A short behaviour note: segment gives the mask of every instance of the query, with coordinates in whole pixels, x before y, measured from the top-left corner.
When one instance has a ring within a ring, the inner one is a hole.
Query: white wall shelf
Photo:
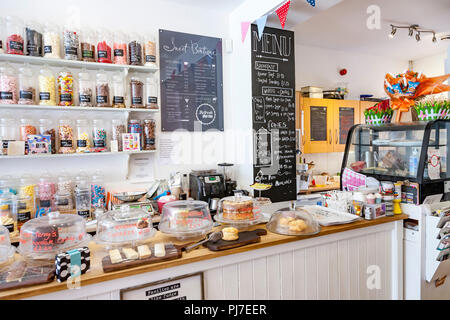
[[[74,110],[78,111],[99,112],[132,112],[151,113],[155,113],[159,112],[159,109],[130,108],[122,108],[100,107],[93,107],[71,106],[66,106],[32,105],[8,104],[0,104],[0,109],[8,109],[12,110],[16,109],[25,110],[46,110],[65,111],[69,111]]]
[[[85,68],[91,70],[99,70],[101,69],[109,71],[117,71],[124,70],[136,72],[151,73],[155,73],[160,69],[156,66],[143,66],[125,65],[105,63],[91,62],[78,61],[61,59],[49,58],[26,56],[22,55],[6,54],[0,54],[0,61],[6,61],[16,63],[28,63],[32,65],[37,65],[41,66],[46,64],[50,66],[60,67]]]
[[[103,152],[81,153],[59,154],[35,154],[29,155],[7,156],[0,156],[0,160],[15,159],[30,159],[53,158],[57,158],[76,157],[99,156],[123,155],[144,154],[156,153],[156,150],[144,150],[142,151],[117,152]]]

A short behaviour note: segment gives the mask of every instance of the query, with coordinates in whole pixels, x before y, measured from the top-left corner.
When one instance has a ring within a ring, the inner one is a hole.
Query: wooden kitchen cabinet
[[[298,125],[301,129],[302,137],[302,141],[301,146],[302,152],[307,154],[313,153],[344,152],[348,130],[355,124],[359,123],[360,119],[360,101],[350,100],[318,99],[301,97],[300,102],[301,117]]]

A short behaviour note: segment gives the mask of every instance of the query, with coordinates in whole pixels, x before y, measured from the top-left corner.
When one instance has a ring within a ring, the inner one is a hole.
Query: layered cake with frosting
[[[223,218],[229,220],[251,220],[255,218],[253,208],[253,200],[250,200],[235,198],[235,200],[224,200],[222,204]]]

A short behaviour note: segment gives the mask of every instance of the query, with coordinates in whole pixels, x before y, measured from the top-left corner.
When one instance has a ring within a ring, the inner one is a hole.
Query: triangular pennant
[[[250,25],[250,22],[246,21],[242,21],[244,22],[241,22],[241,30],[242,42],[244,42],[247,33]]]
[[[267,15],[265,15],[256,20],[257,27],[258,31],[258,35],[259,39],[261,39],[266,23],[267,19]]]
[[[282,28],[284,29],[286,19],[289,8],[290,2],[290,0],[288,0],[286,3],[281,6],[276,10],[276,14],[278,15]]]
[[[307,1],[311,6],[315,7],[315,0],[307,0]]]

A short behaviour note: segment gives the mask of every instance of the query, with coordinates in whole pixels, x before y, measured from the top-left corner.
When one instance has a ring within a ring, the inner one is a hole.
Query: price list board
[[[271,184],[272,188],[260,194],[264,197],[269,197],[274,202],[292,200],[296,199],[296,142],[295,119],[295,71],[294,32],[266,27],[261,37],[259,39],[256,25],[252,25],[251,32],[252,92],[252,108],[254,139],[253,172],[255,182]]]
[[[211,129],[223,131],[223,90],[222,39],[165,30],[159,30],[160,75],[161,93],[161,131],[174,131],[180,129],[191,131],[205,131]]]

